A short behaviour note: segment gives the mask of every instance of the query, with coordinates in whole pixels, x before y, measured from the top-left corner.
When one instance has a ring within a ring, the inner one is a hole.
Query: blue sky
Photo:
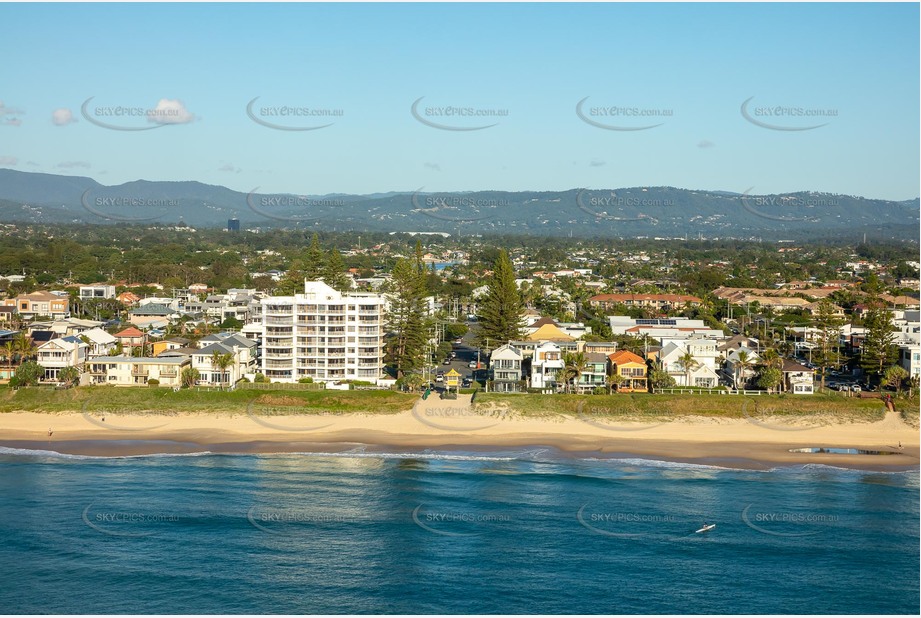
[[[310,194],[469,190],[553,190],[657,185],[765,193],[811,190],[902,200],[919,196],[919,8],[917,4],[502,4],[48,5],[0,4],[0,36],[6,54],[0,68],[0,168],[90,176],[107,185],[134,180],[196,180],[237,189]],[[270,116],[271,107],[342,111],[337,117]],[[496,117],[435,116],[436,107],[508,112]],[[258,120],[293,127],[332,125],[312,131],[283,131],[260,125],[247,115],[247,104],[258,96],[253,111]],[[594,126],[577,115],[575,106],[585,98],[583,118],[620,129],[660,125],[646,130],[614,130]],[[459,128],[496,124],[476,131],[442,130],[424,121]],[[133,109],[133,117],[107,115],[118,107]],[[111,130],[93,122],[128,128],[156,128],[140,131]],[[626,115],[625,108],[654,116]],[[410,109],[421,96],[416,116]]]

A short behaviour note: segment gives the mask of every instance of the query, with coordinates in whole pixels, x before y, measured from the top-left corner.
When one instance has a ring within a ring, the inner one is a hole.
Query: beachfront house
[[[584,353],[585,365],[581,373],[577,385],[577,392],[584,393],[590,393],[599,388],[606,388],[606,380],[608,369],[608,356],[604,353],[590,352]]]
[[[199,371],[199,377],[198,384],[225,386],[237,383],[245,374],[254,373],[256,343],[238,335],[224,336],[220,341],[206,342],[202,340],[203,347],[195,351],[192,357],[192,366]],[[215,355],[227,358],[227,364],[225,368],[216,362]]]
[[[66,367],[75,367],[80,371],[85,364],[90,346],[82,341],[78,336],[70,336],[62,338],[55,338],[43,343],[36,348],[36,361],[44,370],[43,381],[58,381],[59,372]]]
[[[627,350],[621,350],[608,356],[610,361],[612,374],[621,376],[622,380],[617,386],[617,392],[648,392],[647,365],[643,358],[636,354]]]
[[[715,388],[719,383],[719,376],[717,372],[717,361],[719,354],[716,348],[716,342],[709,339],[662,339],[663,348],[659,351],[659,362],[662,369],[672,376],[678,386],[689,386],[707,388]]]
[[[498,392],[516,392],[520,390],[520,383],[522,379],[522,365],[523,355],[521,350],[511,344],[506,344],[494,349],[490,357],[490,370],[492,382],[492,390]]]
[[[531,363],[530,386],[536,389],[556,389],[558,382],[558,375],[564,367],[561,349],[555,342],[543,341],[535,348]]]
[[[760,363],[760,356],[754,349],[742,346],[731,351],[726,355],[725,368],[725,373],[729,375],[733,382],[733,387],[737,389],[744,388],[747,383],[753,378],[756,373],[756,365]]]
[[[782,372],[783,377],[782,384],[784,390],[790,393],[799,395],[814,394],[814,370],[794,361],[787,359],[783,359]]]
[[[160,386],[175,387],[181,387],[181,371],[192,364],[188,356],[168,357],[147,357],[106,356],[90,359],[86,364],[90,384],[104,384],[118,386],[146,386],[150,380],[157,380]]]
[[[80,335],[89,346],[88,356],[91,357],[109,355],[114,351],[117,341],[114,336],[101,328],[95,328],[82,332]]]
[[[49,317],[53,319],[63,319],[70,316],[69,305],[69,297],[45,291],[39,291],[27,294],[22,294],[14,298],[3,300],[4,305],[14,307],[17,314],[23,319],[30,320],[39,317]]]

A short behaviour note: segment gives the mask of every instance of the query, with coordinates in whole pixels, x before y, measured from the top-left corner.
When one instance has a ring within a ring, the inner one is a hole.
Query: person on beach
[[[51,437],[53,433],[53,432],[52,428],[49,428],[48,433],[48,437]]]

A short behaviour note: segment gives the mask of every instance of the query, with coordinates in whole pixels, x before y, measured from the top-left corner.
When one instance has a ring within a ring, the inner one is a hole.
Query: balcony
[[[160,372],[160,378],[175,378],[178,376],[178,372],[174,369],[172,370],[165,370]]]
[[[133,367],[131,371],[131,375],[137,377],[146,377],[150,374],[148,370],[137,367]]]

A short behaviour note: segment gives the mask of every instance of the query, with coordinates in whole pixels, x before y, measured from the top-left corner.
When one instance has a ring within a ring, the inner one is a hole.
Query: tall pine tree
[[[479,326],[478,338],[482,344],[488,347],[496,347],[512,340],[520,339],[522,335],[521,321],[524,311],[524,306],[516,285],[514,269],[506,250],[501,250],[495,264],[492,275],[488,281],[486,297],[480,304],[478,316]]]
[[[304,263],[304,275],[308,281],[313,281],[322,280],[326,265],[326,259],[319,242],[317,233],[314,233],[310,244],[305,253],[303,261]]]
[[[391,289],[388,295],[389,306],[388,313],[388,329],[392,334],[387,349],[387,362],[393,365],[396,371],[397,378],[402,378],[409,372],[419,368],[424,364],[425,346],[427,337],[425,320],[424,289],[421,283],[418,267],[415,263],[405,259],[399,259],[392,272]]]
[[[341,292],[349,290],[351,286],[349,277],[345,273],[346,268],[340,253],[337,249],[333,248],[328,253],[323,267],[322,280],[328,285]]]
[[[891,314],[878,299],[873,298],[868,302],[872,306],[864,320],[865,334],[861,347],[860,365],[869,374],[882,377],[887,367],[895,363],[899,348],[894,344],[895,336]]]

